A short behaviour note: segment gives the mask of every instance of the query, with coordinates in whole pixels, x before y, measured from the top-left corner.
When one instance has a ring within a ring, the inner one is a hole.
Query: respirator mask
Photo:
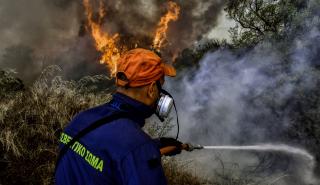
[[[167,118],[169,115],[172,109],[173,106],[174,108],[176,113],[177,123],[177,130],[178,128],[176,139],[178,139],[179,131],[179,125],[178,114],[173,97],[172,96],[172,95],[163,89],[162,88],[160,81],[157,81],[156,83],[157,87],[160,92],[160,96],[156,104],[156,108],[155,113],[161,122],[163,122],[165,118]]]

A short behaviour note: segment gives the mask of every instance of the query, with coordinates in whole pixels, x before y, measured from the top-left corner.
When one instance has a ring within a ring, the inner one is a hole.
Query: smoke
[[[35,0],[27,1],[19,0],[11,1],[1,0],[0,3],[1,8],[0,11],[0,22],[1,26],[0,33],[1,42],[0,47],[2,49],[11,45],[23,44],[31,47],[35,49],[40,49],[44,50],[47,49],[54,50],[62,46],[65,41],[77,34],[78,21],[77,10],[74,1],[60,0]]]
[[[28,1],[20,0],[9,1],[5,0],[0,0],[0,41],[0,68],[13,68],[18,72],[18,76],[27,81],[31,81],[36,78],[45,63],[50,63],[55,57],[60,55],[67,48],[73,43],[78,34],[79,20],[79,10],[75,0],[32,0]],[[25,60],[25,53],[29,52],[30,57]]]
[[[313,14],[310,16],[306,16],[304,21],[300,24],[302,31],[296,32],[295,37],[280,42],[264,41],[252,49],[243,51],[231,51],[224,49],[211,53],[207,53],[200,63],[200,68],[191,74],[185,73],[181,74],[183,80],[170,80],[166,87],[172,91],[178,105],[179,115],[182,129],[180,139],[203,145],[250,145],[262,143],[284,143],[294,146],[299,145],[310,150],[314,153],[318,150],[314,143],[302,133],[295,135],[299,139],[293,140],[289,137],[290,129],[300,133],[295,129],[295,124],[305,124],[305,121],[300,121],[295,118],[296,109],[301,109],[298,102],[303,100],[304,96],[311,96],[311,92],[318,89],[319,72],[315,70],[319,63],[320,20],[319,15]],[[313,182],[310,176],[310,170],[299,157],[281,153],[265,152],[207,151],[203,151],[184,155],[193,158],[199,166],[205,176],[210,176],[219,166],[223,169],[227,168],[227,164],[238,164],[241,170],[246,170],[250,166],[255,166],[261,170],[256,176],[266,176],[275,178],[283,176],[276,184],[298,185],[309,184]],[[216,155],[220,155],[221,160],[226,162],[225,167],[215,160]],[[311,8],[319,7],[319,3],[309,2],[314,3],[307,12],[312,12]],[[265,165],[266,160],[271,164]],[[252,172],[257,173],[256,169]]]
[[[220,16],[225,4],[228,1],[216,0],[212,0],[198,1],[194,0],[190,1],[184,1],[182,0],[177,2],[181,7],[181,13],[180,17],[169,29],[168,36],[168,40],[170,43],[164,50],[168,52],[176,53],[181,51],[183,49],[188,48],[196,42],[206,38],[212,29],[217,26],[219,16]]]
[[[85,28],[86,19],[81,0],[28,0],[30,1],[16,0],[10,1],[4,0],[0,0],[0,57],[0,68],[14,68],[18,73],[17,75],[25,81],[32,82],[43,68],[49,65],[56,64],[60,66],[69,78],[78,78],[84,75],[107,73],[106,67],[99,64],[99,54],[94,48],[94,42]],[[120,0],[105,0],[106,15],[103,26],[103,30],[111,34],[120,33],[120,45],[124,45],[129,48],[138,47],[150,48],[152,44],[153,39],[157,25],[160,19],[166,12],[166,5],[167,1],[159,0],[134,0],[130,1]],[[199,39],[200,39],[216,26],[217,20],[226,1],[214,0],[199,1],[193,0],[187,1],[177,0],[178,5],[181,6],[181,14],[178,21],[170,23],[168,32],[167,45],[163,48],[162,53],[163,57],[170,60],[173,55],[185,48],[190,46]],[[19,57],[7,57],[14,55],[19,55],[20,51],[23,53],[29,51],[32,59],[24,61],[23,56]],[[99,0],[91,0],[93,6],[98,12]],[[28,73],[24,71],[33,71]]]

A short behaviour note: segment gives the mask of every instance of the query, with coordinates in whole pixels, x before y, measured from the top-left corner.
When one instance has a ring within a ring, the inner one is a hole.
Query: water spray
[[[186,144],[182,144],[182,150],[188,151],[190,152],[196,150],[200,150],[204,149],[211,150],[235,150],[256,151],[277,152],[282,152],[288,154],[293,154],[304,158],[309,162],[309,166],[313,169],[315,165],[315,161],[314,156],[305,150],[300,148],[295,147],[283,144],[263,144],[257,145],[237,146],[233,145],[217,146],[210,146],[194,145],[190,143],[184,143]],[[162,155],[164,155],[173,151],[176,150],[176,146],[169,146],[164,148],[163,149],[162,147],[160,151]]]
[[[211,150],[224,150],[251,151],[272,152],[281,152],[287,154],[291,154],[302,158],[305,162],[305,163],[308,167],[305,178],[311,184],[318,184],[316,183],[320,181],[314,176],[313,172],[315,167],[315,161],[314,156],[307,151],[303,149],[283,144],[260,144],[256,145],[238,146],[234,145],[214,146],[209,146],[195,145],[188,143],[186,143],[181,145],[181,149],[190,152],[196,150],[204,150],[202,149]],[[161,155],[165,155],[170,153],[178,149],[174,146],[167,146],[169,147],[162,148],[160,149]]]
[[[262,145],[258,145],[238,146],[203,146],[203,149],[220,150],[234,150],[261,151],[267,151],[282,152],[284,153],[297,155],[305,158],[309,160],[310,161],[314,162],[314,156],[305,150],[300,148],[293,147],[288,145],[280,144],[260,144]]]

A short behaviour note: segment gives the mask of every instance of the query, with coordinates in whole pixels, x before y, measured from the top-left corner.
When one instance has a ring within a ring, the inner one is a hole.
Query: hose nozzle
[[[193,145],[189,143],[184,143],[186,144],[182,144],[181,147],[182,150],[188,151],[190,152],[194,150],[199,150],[204,148],[203,146],[199,145]],[[165,155],[177,149],[176,146],[166,146],[168,147],[161,148],[160,151],[161,155]]]
[[[205,148],[201,145],[194,145],[190,143],[185,143],[187,144],[183,144],[185,145],[184,150],[191,152],[191,151],[195,150],[199,150]]]

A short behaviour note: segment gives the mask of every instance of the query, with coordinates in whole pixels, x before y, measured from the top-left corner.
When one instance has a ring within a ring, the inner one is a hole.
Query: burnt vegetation
[[[22,73],[21,79],[17,78],[20,74],[9,70],[0,70],[0,184],[53,184],[53,172],[55,159],[57,155],[58,137],[61,131],[74,115],[83,110],[106,102],[110,100],[112,90],[115,88],[110,85],[106,88],[104,84],[112,84],[107,76],[100,75],[84,77],[77,81],[65,80],[60,75],[61,68],[55,66],[51,66],[44,69],[41,74],[34,75],[36,80],[26,86],[23,81],[23,76],[28,75],[28,67],[32,60],[32,51],[23,47],[14,47],[6,49],[13,52],[12,56],[9,51],[3,57],[9,68],[12,62],[20,62],[27,66],[17,70]],[[282,134],[283,139],[305,147],[315,155],[318,163],[320,159],[320,82],[319,57],[311,58],[310,64],[311,70],[306,72],[313,75],[313,88],[304,88],[301,82],[302,76],[291,75],[286,69],[290,60],[285,57],[291,55],[284,43],[289,43],[304,28],[300,21],[305,17],[312,16],[317,9],[305,11],[308,1],[292,0],[269,1],[257,0],[230,0],[227,4],[225,10],[230,18],[238,24],[230,30],[232,42],[213,40],[192,49],[188,48],[182,51],[176,60],[177,69],[191,76],[198,68],[200,59],[208,52],[224,49],[229,49],[240,54],[267,39],[277,42],[283,42],[285,47],[281,48],[284,58],[280,63],[281,67],[281,73],[288,73],[285,82],[289,81],[297,86],[292,96],[280,104],[271,90],[260,95],[262,96],[252,98],[252,104],[264,103],[276,115],[280,117],[290,114],[290,126]],[[223,172],[213,172],[213,178],[204,177],[198,172],[191,169],[190,165],[166,158],[163,162],[169,184],[186,184],[195,185],[202,184],[227,185],[265,184],[265,179],[254,178],[254,173],[232,174],[232,168],[224,168]],[[264,71],[271,76],[275,73],[279,73],[272,65]],[[153,133],[162,133],[161,127],[155,127]],[[320,53],[320,48],[316,47],[313,51]],[[281,86],[281,81],[273,87],[274,88]],[[255,100],[259,98],[259,103]]]

